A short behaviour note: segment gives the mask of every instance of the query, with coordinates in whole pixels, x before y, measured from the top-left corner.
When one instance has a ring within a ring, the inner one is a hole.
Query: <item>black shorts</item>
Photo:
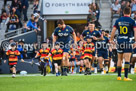
[[[53,62],[58,64],[58,66],[61,66],[61,62],[63,61],[59,60],[53,60]]]
[[[75,61],[75,58],[71,58],[70,57],[69,62]]]
[[[16,65],[9,65],[10,67],[11,68],[15,67],[16,69]]]

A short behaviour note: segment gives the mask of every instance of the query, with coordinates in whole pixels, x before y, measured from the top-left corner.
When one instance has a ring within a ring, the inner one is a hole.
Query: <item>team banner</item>
[[[43,0],[43,15],[54,15],[58,14],[58,15],[73,14],[88,14],[89,7],[88,6],[91,2],[92,4],[92,0]]]

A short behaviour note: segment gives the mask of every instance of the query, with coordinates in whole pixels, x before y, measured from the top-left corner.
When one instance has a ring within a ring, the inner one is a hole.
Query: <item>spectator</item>
[[[86,24],[84,28],[84,30],[88,30],[88,24]]]
[[[21,58],[23,58],[23,41],[19,41],[18,46],[17,44],[17,49],[21,54]]]
[[[38,48],[38,43],[34,43],[33,46],[34,44],[33,49],[33,56],[34,58],[37,53],[39,49]]]
[[[36,26],[36,24],[35,20],[31,19],[30,19],[27,24],[27,27],[31,29],[29,30],[33,30],[33,28],[36,33],[38,31],[36,30],[41,30],[37,28],[39,27]]]
[[[17,15],[13,12],[12,11],[10,18],[10,19],[7,25],[7,31],[8,29],[13,30],[18,28],[18,26],[19,20]]]
[[[90,13],[87,17],[87,22],[92,22],[96,21],[96,19],[95,15],[91,14]],[[90,11],[91,11],[91,10],[90,9]]]
[[[18,0],[13,0],[12,3],[12,5],[11,6],[17,9],[18,7]]]
[[[112,16],[115,14],[119,14],[120,16],[121,6],[122,5],[120,5],[118,0],[114,0],[116,1],[112,4],[111,8]]]
[[[123,11],[126,6],[126,1],[122,1],[121,6],[121,16],[123,16]]]
[[[39,17],[35,17],[35,26],[38,27],[38,30],[41,31],[40,26],[38,20],[39,22]]]
[[[38,9],[39,1],[37,0],[34,4],[33,9],[34,9],[33,13],[38,13]]]
[[[133,1],[132,1],[131,5],[132,9],[132,13],[136,12],[136,0],[135,0]]]
[[[27,15],[27,11],[29,6],[28,0],[21,0],[23,8],[24,20],[24,21],[28,21]]]
[[[136,12],[134,15],[134,19],[136,22]]]
[[[8,17],[7,13],[5,12],[7,11],[3,11],[1,17],[0,18],[2,23],[5,23]]]
[[[35,17],[34,14],[31,14],[31,18],[33,21]]]
[[[10,49],[11,49],[11,43],[15,42],[14,41],[13,39],[9,39],[9,45],[7,50],[4,51],[6,51]]]
[[[22,26],[21,17],[21,13],[22,9],[21,2],[18,0],[14,0],[12,3],[12,4],[11,8],[15,10],[15,14],[17,15],[19,19],[19,24],[21,28]]]
[[[81,33],[77,32],[76,40],[79,41],[80,39],[80,34]]]
[[[90,9],[94,12],[92,13],[96,16],[97,20],[99,20],[100,12],[100,11],[99,7],[97,3],[92,3]]]
[[[31,28],[28,28],[26,23],[24,23],[24,25],[22,33],[28,32],[30,29]]]
[[[11,8],[9,4],[7,5],[6,5],[5,9],[8,16],[10,15],[10,8]]]

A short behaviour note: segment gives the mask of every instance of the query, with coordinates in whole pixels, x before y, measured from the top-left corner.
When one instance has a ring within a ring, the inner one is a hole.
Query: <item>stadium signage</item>
[[[61,15],[64,14],[62,15],[69,14],[88,14],[88,9],[89,11],[88,5],[93,1],[91,0],[43,0],[43,15],[57,15],[55,14],[60,15]]]

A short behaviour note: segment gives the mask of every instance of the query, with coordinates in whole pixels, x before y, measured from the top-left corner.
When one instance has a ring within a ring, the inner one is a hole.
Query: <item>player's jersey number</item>
[[[125,26],[121,27],[123,26],[120,26],[120,34],[127,34],[128,32],[128,28]]]

